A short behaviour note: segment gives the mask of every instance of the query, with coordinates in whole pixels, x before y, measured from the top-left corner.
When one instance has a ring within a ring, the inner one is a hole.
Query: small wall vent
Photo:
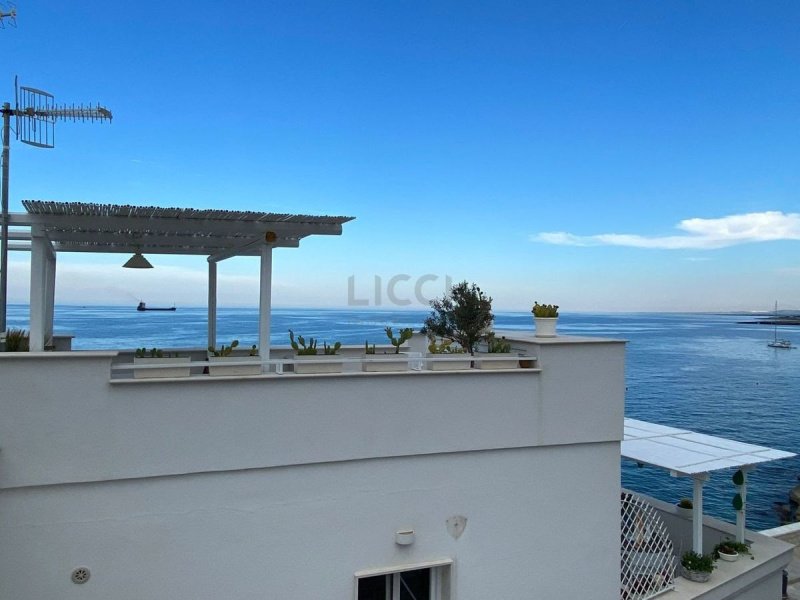
[[[77,584],[81,584],[85,583],[90,579],[91,575],[89,568],[84,566],[73,569],[71,575],[71,579],[73,583]]]

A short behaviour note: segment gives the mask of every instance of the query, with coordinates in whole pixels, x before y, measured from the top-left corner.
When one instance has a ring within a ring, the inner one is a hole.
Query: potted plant
[[[452,346],[452,340],[444,339],[437,345],[435,337],[429,337],[428,352],[426,356],[430,359],[443,358],[452,356],[451,360],[431,360],[427,361],[428,369],[436,371],[453,370],[466,370],[471,368],[471,356],[466,353],[463,348]],[[464,357],[460,360],[455,360],[460,357]]]
[[[518,368],[520,362],[511,351],[511,344],[503,337],[497,339],[493,331],[485,336],[487,353],[478,352],[477,355],[484,354],[493,358],[507,357],[507,359],[501,360],[475,360],[475,368],[487,370]]]
[[[728,543],[724,542],[721,542],[715,546],[712,554],[715,559],[721,559],[728,562],[733,562],[738,559],[739,555],[735,548]]]
[[[546,304],[540,304],[536,301],[531,309],[534,317],[535,327],[535,337],[556,337],[556,328],[558,317],[558,305]]]
[[[256,345],[252,345],[247,355],[241,354],[234,354],[234,350],[239,346],[239,341],[235,339],[227,346],[223,343],[218,350],[210,346],[208,349],[209,371],[209,376],[230,376],[253,375],[260,375],[262,372],[261,362]],[[224,364],[226,363],[246,363],[244,364]]]
[[[686,518],[691,518],[693,513],[693,501],[688,498],[681,498],[676,505],[679,514]]]
[[[399,356],[402,344],[411,339],[414,329],[406,328],[399,330],[397,338],[394,335],[392,327],[386,326],[385,331],[386,335],[394,348],[393,354],[376,354],[374,343],[371,348],[367,340],[365,343],[365,352],[362,363],[363,370],[367,372],[386,372],[405,371],[408,367],[408,360],[386,360],[392,356]]]
[[[4,346],[3,349],[6,352],[29,352],[29,335],[27,331],[23,329],[10,329],[5,332],[3,339]]]
[[[321,362],[317,357],[318,353],[317,344],[317,340],[313,338],[306,339],[300,335],[295,339],[293,331],[290,328],[289,333],[291,347],[295,352],[295,357],[294,372],[298,374],[335,373],[341,372],[342,368],[342,362],[333,362],[328,360],[328,357],[337,355],[341,347],[341,343],[337,341],[332,346],[328,346],[327,343],[323,342],[323,356],[325,357]]]
[[[707,554],[700,554],[693,551],[688,551],[683,554],[681,561],[683,569],[683,576],[690,580],[697,582],[704,582],[708,581],[712,572],[715,567],[713,555]]]
[[[181,357],[176,354],[165,353],[160,349],[155,347],[149,350],[145,347],[135,349],[134,356],[134,365],[171,364],[181,365],[186,363],[185,367],[181,366],[169,367],[154,369],[134,369],[134,379],[155,378],[188,377],[190,373],[189,365],[190,357]]]
[[[750,554],[750,546],[746,543],[730,540],[724,540],[715,546],[712,553],[715,559],[720,559],[731,562],[736,561],[741,554]]]
[[[469,284],[465,280],[450,289],[449,293],[442,297],[431,301],[432,312],[425,320],[422,333],[458,343],[465,353],[472,354],[478,341],[491,325],[493,318],[491,307],[492,298],[484,294],[476,284]]]

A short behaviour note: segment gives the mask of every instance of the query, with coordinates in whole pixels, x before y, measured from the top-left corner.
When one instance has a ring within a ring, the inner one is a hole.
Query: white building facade
[[[614,600],[620,597],[620,456],[624,402],[624,344],[620,341],[562,337],[546,340],[523,335],[513,337],[514,349],[538,358],[526,368],[491,371],[417,371],[323,375],[273,374],[219,379],[198,374],[184,379],[111,379],[112,352],[0,353],[0,598],[19,599],[331,599],[428,598],[432,600],[485,600],[489,598],[585,598]]]

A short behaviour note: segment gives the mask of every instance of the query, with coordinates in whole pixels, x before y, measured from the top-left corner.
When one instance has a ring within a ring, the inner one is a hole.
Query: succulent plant
[[[228,347],[223,343],[218,351],[212,346],[208,346],[208,352],[212,354],[215,357],[225,357],[230,356],[234,348],[238,347],[240,341],[234,339]]]
[[[540,304],[537,302],[535,302],[532,308],[532,312],[535,317],[546,318],[554,318],[558,317],[558,310],[559,306],[550,304]]]
[[[385,332],[391,343],[395,348],[395,354],[399,354],[400,346],[407,341],[410,340],[413,335],[413,328],[406,328],[399,330],[399,338],[394,337],[392,328],[387,326],[385,329]]]

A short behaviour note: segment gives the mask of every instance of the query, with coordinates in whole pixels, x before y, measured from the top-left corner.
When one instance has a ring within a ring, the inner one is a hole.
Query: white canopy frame
[[[352,217],[131,206],[25,200],[23,204],[28,213],[9,214],[9,224],[16,229],[8,237],[21,242],[10,246],[9,250],[29,250],[31,254],[30,315],[30,352],[44,351],[52,338],[53,329],[57,252],[130,253],[192,255],[206,255],[208,263],[208,346],[216,346],[217,288],[217,262],[235,256],[256,256],[260,258],[258,351],[263,361],[269,361],[272,294],[273,248],[297,248],[301,239],[310,235],[342,235],[342,224],[351,221]],[[262,362],[262,370],[269,366]]]
[[[640,464],[646,464],[668,470],[673,477],[688,476],[693,478],[693,551],[702,553],[703,544],[702,529],[703,505],[703,487],[713,471],[737,467],[742,473],[742,483],[738,486],[742,501],[741,509],[737,510],[736,521],[737,541],[745,543],[747,474],[754,469],[756,464],[795,456],[794,453],[769,448],[634,419],[624,418],[624,438],[621,451],[622,457],[632,460]]]

